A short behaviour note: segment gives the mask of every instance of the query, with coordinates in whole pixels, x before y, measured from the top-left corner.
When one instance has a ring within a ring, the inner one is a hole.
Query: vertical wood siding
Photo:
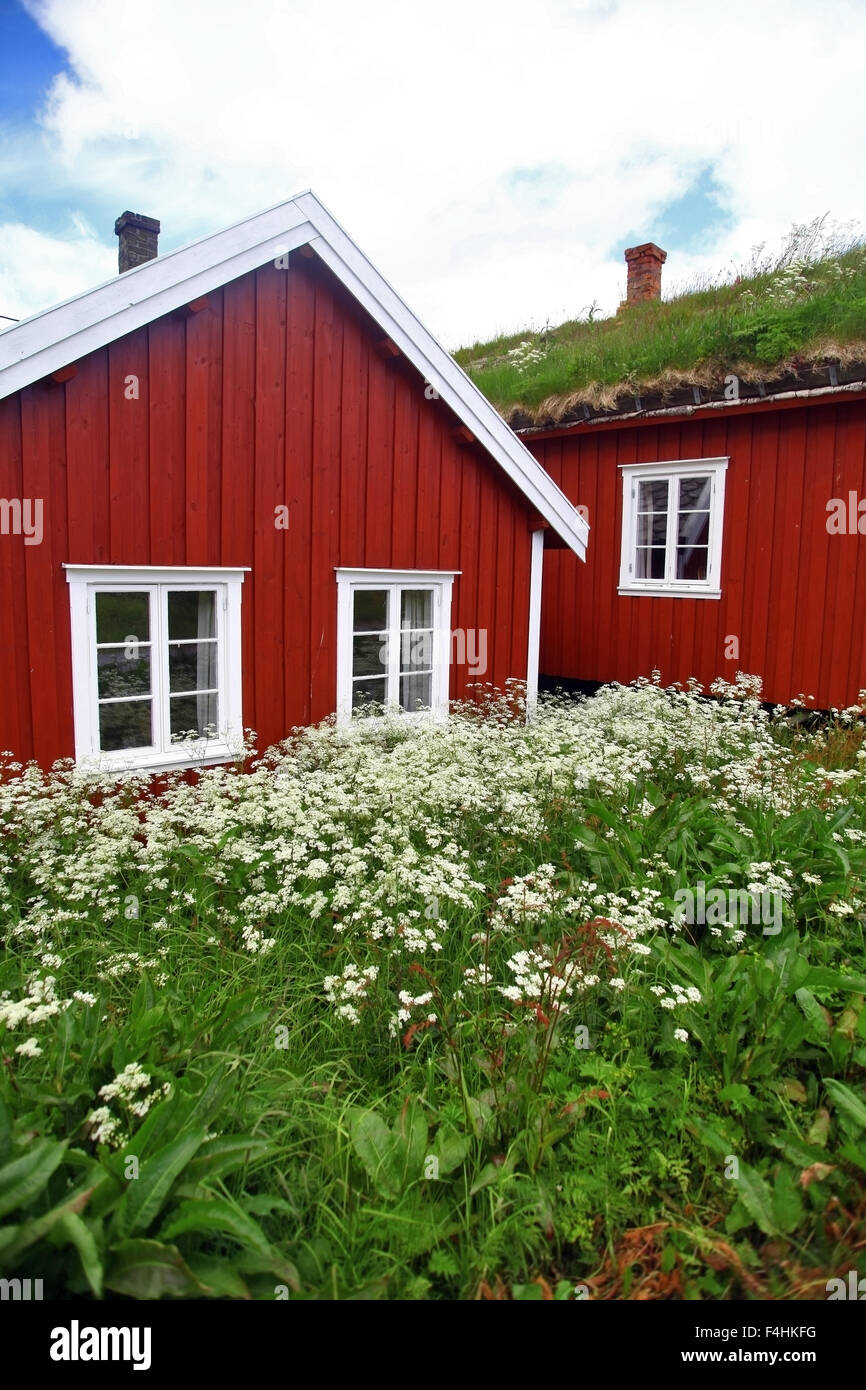
[[[374,348],[382,334],[320,263],[300,260],[287,272],[269,265],[209,295],[207,307],[194,314],[171,314],[78,361],[76,375],[64,384],[41,381],[0,402],[0,497],[44,500],[44,543],[26,547],[22,536],[0,535],[0,748],[45,764],[74,753],[68,588],[62,563],[144,565],[251,566],[243,587],[243,720],[257,730],[260,749],[333,712],[336,693],[336,566],[461,570],[454,587],[451,627],[488,629],[488,670],[474,677],[465,665],[452,668],[451,697],[464,696],[470,681],[525,678],[532,511],[483,451],[453,439],[454,418],[441,402],[425,400],[423,382],[404,360],[382,359]],[[275,508],[288,507],[289,530],[275,529]],[[124,395],[129,376],[138,378],[138,400]]]
[[[831,498],[866,497],[866,401],[840,398],[830,403],[751,411],[585,431],[529,441],[529,447],[574,504],[588,506],[591,531],[586,565],[567,551],[546,552],[540,667],[543,675],[589,681],[629,681],[658,669],[665,684],[694,676],[707,686],[718,675],[732,681],[737,670],[762,675],[766,700],[784,702],[801,693],[814,696],[817,709],[851,704],[866,684],[866,535],[829,535],[827,505]],[[618,595],[622,509],[621,464],[728,456],[720,600]],[[739,640],[739,657],[726,658],[726,644],[731,636]]]

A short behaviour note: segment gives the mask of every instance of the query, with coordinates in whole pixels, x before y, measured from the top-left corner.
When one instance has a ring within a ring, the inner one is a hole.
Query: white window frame
[[[241,649],[241,594],[244,575],[249,568],[210,568],[65,564],[70,600],[75,763],[105,772],[144,771],[155,773],[193,766],[205,766],[233,760],[243,739]],[[146,592],[151,594],[151,640],[159,657],[152,661],[152,692],[155,729],[167,729],[167,590],[171,590],[216,590],[216,615],[218,708],[220,721],[217,738],[207,741],[205,753],[160,739],[160,743],[146,748],[102,752],[99,746],[99,720],[95,593],[100,592]]]
[[[724,512],[725,478],[729,457],[621,464],[623,485],[621,548],[619,594],[640,596],[653,595],[716,599],[721,597],[721,565]],[[636,555],[638,482],[657,480],[674,481],[684,476],[711,476],[710,520],[706,580],[683,580],[675,578],[677,509],[669,505],[666,541],[666,575],[664,579],[636,578],[634,571]]]
[[[356,591],[388,589],[397,594],[403,589],[433,589],[433,653],[430,710],[404,711],[396,701],[387,708],[400,712],[402,717],[412,719],[441,719],[447,716],[449,708],[452,588],[459,571],[383,570],[339,567],[335,570],[337,581],[337,716],[340,723],[350,722],[352,717],[352,652],[354,595]],[[390,604],[391,620],[389,650],[388,689],[399,689],[399,666],[400,642],[392,639],[399,633],[399,603],[392,598]]]

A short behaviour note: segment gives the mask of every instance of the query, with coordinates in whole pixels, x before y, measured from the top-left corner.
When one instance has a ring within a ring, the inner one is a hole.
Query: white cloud
[[[49,236],[23,224],[7,223],[0,227],[0,242],[3,252],[0,268],[0,312],[11,318],[18,318],[71,297],[79,291],[95,286],[111,278],[117,268],[117,254],[90,233],[73,216],[67,235]],[[0,330],[11,326],[4,317],[0,322]]]
[[[58,77],[45,105],[43,166],[29,182],[50,181],[53,203],[99,222],[109,273],[116,262],[112,218],[127,207],[161,218],[166,250],[312,186],[416,311],[449,346],[527,323],[557,322],[596,301],[613,311],[626,278],[621,249],[634,227],[652,236],[652,223],[706,166],[712,166],[732,222],[697,255],[671,254],[665,271],[670,280],[746,256],[754,241],[779,239],[792,224],[830,209],[839,219],[864,218],[866,156],[855,134],[862,124],[861,56],[866,46],[866,9],[859,0],[840,0],[822,11],[809,0],[732,0],[723,7],[700,0],[580,0],[439,0],[435,7],[404,0],[245,0],[152,0],[140,11],[106,0],[31,0],[31,11],[69,55],[73,78]],[[107,273],[86,229],[59,230],[51,253],[62,260],[47,277],[26,235],[0,226],[7,278],[0,281],[4,313],[29,312],[84,288]],[[21,175],[14,134],[3,172]]]

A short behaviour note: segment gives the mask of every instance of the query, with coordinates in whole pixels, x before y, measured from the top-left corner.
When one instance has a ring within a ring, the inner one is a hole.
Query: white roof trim
[[[102,285],[0,332],[0,399],[128,333],[307,242],[466,425],[487,452],[569,547],[584,559],[590,527],[569,500],[469,378],[412,313],[313,193],[308,191],[218,233],[140,265]]]

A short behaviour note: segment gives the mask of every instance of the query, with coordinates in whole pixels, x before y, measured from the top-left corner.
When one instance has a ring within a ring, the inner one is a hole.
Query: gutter
[[[611,413],[565,422],[557,422],[547,427],[536,425],[515,429],[516,435],[539,438],[549,437],[555,433],[566,433],[579,428],[603,424],[617,424],[633,420],[646,420],[664,417],[687,417],[714,410],[735,409],[743,410],[752,406],[761,406],[799,400],[808,400],[831,396],[839,396],[866,392],[866,380],[839,385],[780,392],[763,396],[714,400],[692,405],[682,405],[651,410],[637,410],[619,414]]]

